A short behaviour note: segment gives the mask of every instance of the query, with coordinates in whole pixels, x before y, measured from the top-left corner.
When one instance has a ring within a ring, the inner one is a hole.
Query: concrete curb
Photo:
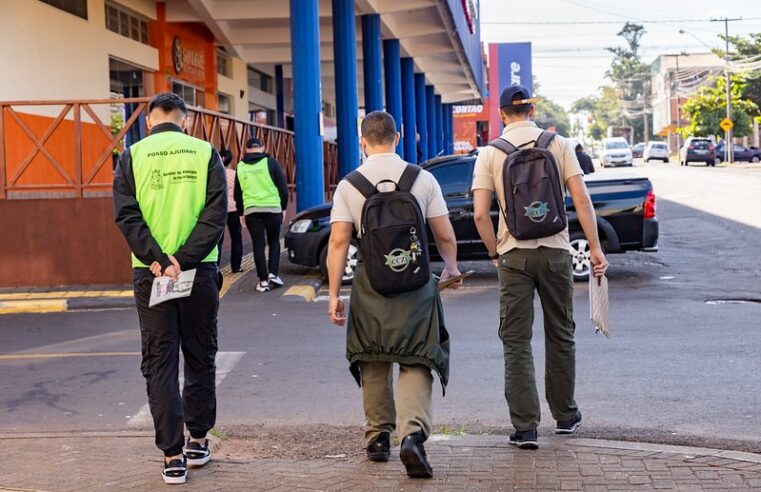
[[[287,289],[280,297],[280,301],[285,302],[310,302],[315,298],[317,293],[322,287],[324,283],[323,278],[304,278],[305,283],[294,285]]]
[[[97,310],[127,308],[131,308],[135,306],[134,297],[79,297],[81,298],[59,299],[39,299],[0,301],[0,315],[9,314],[23,314],[46,313],[74,311]]]

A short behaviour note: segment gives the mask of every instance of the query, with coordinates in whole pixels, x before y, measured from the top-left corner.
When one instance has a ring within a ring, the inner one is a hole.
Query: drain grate
[[[741,304],[761,304],[761,298],[719,298],[715,299],[709,299],[705,301],[705,304],[712,305]]]

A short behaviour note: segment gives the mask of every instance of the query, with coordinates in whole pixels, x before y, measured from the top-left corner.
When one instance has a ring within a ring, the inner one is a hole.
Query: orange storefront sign
[[[454,133],[454,147],[455,153],[467,153],[478,147],[478,121],[488,121],[488,105],[475,104],[475,105],[453,105]]]

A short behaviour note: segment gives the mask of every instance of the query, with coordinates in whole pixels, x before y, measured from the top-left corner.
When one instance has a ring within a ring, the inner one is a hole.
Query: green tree
[[[703,87],[684,104],[683,109],[684,113],[691,122],[687,127],[682,128],[682,135],[686,137],[691,135],[698,136],[723,136],[724,132],[718,124],[726,117],[726,77],[716,77],[712,84]],[[744,97],[747,85],[747,81],[742,76],[732,76],[731,83],[732,87],[731,94],[733,114],[734,136],[740,137],[749,135],[752,131],[753,117],[759,113],[759,106],[754,102]]]
[[[576,100],[572,105],[571,112],[586,114],[588,118],[588,125],[586,129],[587,134],[594,140],[600,140],[605,137],[608,127],[620,123],[619,101],[616,89],[611,86],[607,85],[600,88],[600,95],[589,96]]]
[[[614,56],[610,69],[606,72],[606,76],[611,80],[616,91],[619,105],[616,124],[634,127],[634,140],[644,140],[644,119],[643,112],[649,111],[648,95],[650,66],[642,62],[640,51],[641,41],[646,31],[643,25],[627,22],[617,35],[625,40],[625,46],[607,48]]]
[[[545,128],[555,127],[557,133],[564,136],[570,136],[571,127],[568,115],[566,111],[563,107],[551,100],[539,96],[540,100],[535,104],[536,108],[534,119],[538,126]]]
[[[720,35],[723,40],[729,40],[730,45],[732,45],[733,59],[747,59],[745,58],[761,55],[761,33],[750,33],[748,37],[734,36],[727,37]],[[746,79],[742,97],[761,106],[761,77],[750,77]],[[724,52],[718,52],[719,56],[724,56]]]

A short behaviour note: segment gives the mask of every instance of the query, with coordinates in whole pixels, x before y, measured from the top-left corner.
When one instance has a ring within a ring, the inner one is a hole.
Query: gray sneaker
[[[267,292],[271,290],[271,287],[269,281],[264,280],[266,281],[260,281],[256,287],[256,290],[260,292]]]
[[[274,274],[270,273],[269,276],[268,280],[270,284],[274,284],[275,286],[280,287],[284,285],[284,281],[278,276]]]

